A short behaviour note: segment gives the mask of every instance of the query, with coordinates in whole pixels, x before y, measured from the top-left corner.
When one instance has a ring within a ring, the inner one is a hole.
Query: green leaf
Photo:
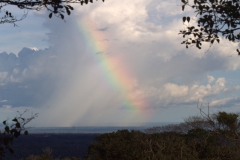
[[[28,133],[28,131],[24,131],[24,135],[27,135]]]
[[[21,126],[19,122],[16,123],[16,128],[21,128]]]
[[[70,10],[66,7],[67,14],[70,15],[71,14]]]
[[[74,8],[72,6],[68,5],[67,4],[68,8],[71,8],[69,9],[74,10]]]
[[[62,14],[60,14],[61,18],[64,19],[64,15]]]
[[[186,17],[184,17],[182,19],[184,24],[185,20],[186,22]]]
[[[182,6],[182,11],[184,11],[185,5]]]
[[[9,129],[10,130],[8,125],[7,127],[6,125],[5,130],[8,134],[9,133]]]
[[[240,55],[240,52],[237,48],[238,55]]]
[[[14,118],[12,121],[18,122],[17,118]]]

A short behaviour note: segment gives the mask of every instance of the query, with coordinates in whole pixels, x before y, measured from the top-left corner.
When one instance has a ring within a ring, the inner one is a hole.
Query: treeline
[[[120,130],[116,132],[102,134],[96,137],[94,142],[89,146],[86,156],[81,160],[157,160],[195,160],[199,159],[206,160],[240,160],[240,145],[239,128],[240,126],[239,115],[234,113],[219,112],[211,115],[201,112],[201,116],[198,116],[187,118],[183,123],[158,127],[153,127],[148,129],[144,132],[132,130],[133,131],[125,130]],[[21,160],[59,160],[59,158],[54,158],[51,154],[52,150],[47,147],[42,155],[32,156]],[[61,160],[79,160],[82,158],[64,158]]]
[[[149,128],[144,132],[123,130],[111,133],[103,134],[96,138],[97,142],[92,143],[88,148],[87,159],[96,160],[108,160],[119,159],[130,160],[134,159],[151,160],[195,160],[199,159],[204,160],[240,160],[240,144],[239,129],[240,125],[239,120],[239,115],[234,113],[219,112],[211,115],[205,113],[200,110],[202,116],[196,116],[185,119],[183,123],[158,127]]]

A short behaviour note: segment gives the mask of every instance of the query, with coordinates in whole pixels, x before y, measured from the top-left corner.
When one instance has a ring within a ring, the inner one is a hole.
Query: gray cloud
[[[43,50],[35,51],[27,48],[23,48],[18,54],[18,56],[12,53],[9,54],[3,53],[0,54],[1,67],[1,73],[6,73],[4,77],[1,80],[0,90],[1,90],[0,94],[1,100],[6,99],[7,101],[0,102],[2,105],[6,104],[10,105],[14,107],[24,106],[35,107],[39,107],[49,98],[50,98],[55,86],[56,80],[58,77],[49,71],[51,67],[51,63],[54,63],[54,59],[50,58],[51,54],[47,50]]]
[[[182,25],[180,17],[181,10],[173,10],[180,7],[175,5],[176,1],[169,8],[163,7],[173,2],[154,0],[150,1],[140,0],[134,0],[129,5],[116,1],[110,0],[100,6],[94,5],[78,10],[79,14],[75,13],[66,19],[67,24],[57,18],[47,19],[44,24],[48,31],[46,40],[49,44],[49,48],[35,51],[24,47],[17,55],[4,53],[0,54],[0,105],[3,106],[2,110],[8,110],[24,107],[39,109],[38,125],[43,126],[98,125],[106,124],[110,121],[119,125],[125,125],[136,122],[163,120],[159,115],[166,118],[166,113],[172,112],[173,121],[178,120],[188,114],[182,110],[182,116],[173,110],[188,109],[195,105],[199,99],[203,103],[209,103],[215,107],[221,104],[236,107],[239,102],[239,94],[235,84],[231,83],[232,79],[225,76],[225,72],[232,71],[238,73],[240,64],[239,60],[228,55],[232,45],[227,43],[223,46],[213,46],[209,52],[192,48],[187,50],[180,43],[182,39],[178,35],[178,26]],[[90,21],[93,27],[83,32],[84,18]],[[220,72],[221,76],[215,76],[214,72]],[[114,6],[117,10],[111,10]],[[100,17],[101,13],[105,15]]]

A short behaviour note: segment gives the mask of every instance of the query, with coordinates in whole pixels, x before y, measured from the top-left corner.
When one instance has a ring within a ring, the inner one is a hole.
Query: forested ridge
[[[234,113],[219,112],[214,114],[205,113],[201,111],[201,116],[187,117],[183,123],[149,128],[144,132],[123,130],[112,133],[103,134],[96,138],[97,141],[90,145],[88,149],[87,158],[95,160],[126,159],[124,160],[139,159],[157,160],[161,159],[165,160],[186,159],[201,159],[205,160],[214,159],[228,160],[240,159],[240,152],[239,129],[240,124],[239,121],[239,115]]]

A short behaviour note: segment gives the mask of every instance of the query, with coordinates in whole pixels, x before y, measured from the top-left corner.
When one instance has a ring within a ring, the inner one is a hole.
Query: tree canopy
[[[239,122],[239,114],[222,112],[218,112],[213,114],[206,114],[201,111],[201,116],[188,117],[183,123],[164,126],[155,127],[147,129],[146,132],[122,130],[111,133],[106,133],[96,137],[96,141],[89,146],[87,156],[88,159],[97,160],[123,159],[127,160],[136,159],[149,159],[153,160],[166,159],[187,159],[200,159],[204,160],[215,159],[228,159],[235,160],[240,159]]]
[[[71,4],[78,4],[85,5],[83,4],[93,3],[93,0],[0,0],[0,24],[9,23],[16,25],[15,23],[23,19],[27,16],[29,10],[33,10],[38,11],[45,9],[49,12],[49,18],[50,18],[54,15],[61,18],[62,19],[64,19],[64,15],[70,15],[72,10],[74,10],[74,9]],[[21,18],[17,18],[12,12],[10,8],[10,6],[14,6],[20,9],[24,10],[23,14]]]
[[[192,1],[186,0],[181,0],[182,4],[182,10],[185,10],[186,6],[191,7],[195,11],[196,15],[196,19],[197,25],[190,26],[189,22],[193,20],[188,16],[184,16],[182,20],[185,25],[186,23],[186,27],[184,30],[180,30],[180,34],[186,39],[181,43],[186,45],[186,49],[190,46],[194,45],[201,50],[202,42],[210,43],[210,47],[215,41],[219,43],[221,38],[225,38],[232,42],[240,42],[240,31],[239,33],[240,26],[240,0],[196,0]],[[240,55],[240,52],[237,48],[238,55]]]

